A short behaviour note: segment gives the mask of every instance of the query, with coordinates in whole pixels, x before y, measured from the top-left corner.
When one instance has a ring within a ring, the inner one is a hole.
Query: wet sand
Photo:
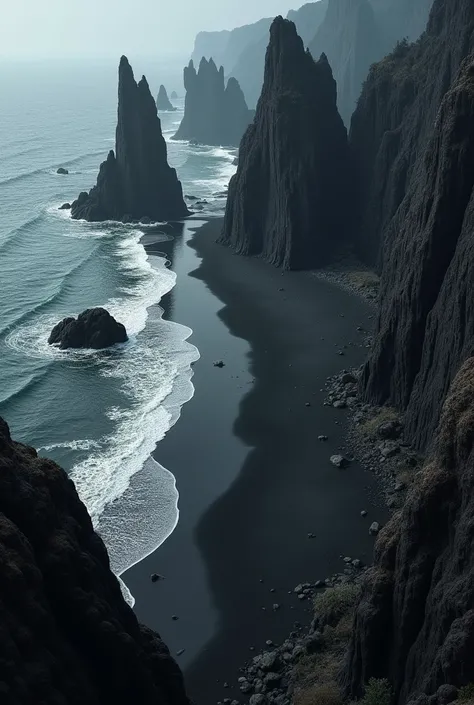
[[[362,362],[366,353],[358,327],[370,328],[371,308],[357,297],[308,273],[283,273],[259,260],[235,256],[231,251],[215,243],[222,222],[216,219],[201,226],[189,242],[189,229],[201,224],[189,222],[168,253],[178,277],[177,285],[164,305],[167,317],[193,328],[191,340],[202,354],[194,369],[195,396],[184,406],[181,418],[158,446],[154,457],[175,475],[180,496],[180,519],[174,532],[161,547],[122,576],[136,599],[135,611],[140,620],[160,632],[174,654],[185,649],[177,659],[184,670],[189,694],[198,704],[242,697],[237,686],[238,668],[270,639],[277,642],[287,635],[295,621],[310,621],[310,605],[289,593],[299,582],[320,580],[344,568],[339,554],[370,560],[374,539],[367,533],[371,521],[386,519],[385,510],[372,504],[374,478],[354,463],[347,470],[336,470],[328,458],[342,448],[345,412],[323,406],[325,378]],[[154,571],[167,577],[155,584],[149,578]],[[326,444],[317,440],[321,433],[330,436]],[[369,511],[367,519],[360,518],[361,508]],[[213,361],[224,361],[224,368],[215,368]],[[159,243],[157,250],[166,251],[166,243]],[[337,355],[345,344],[344,356]]]

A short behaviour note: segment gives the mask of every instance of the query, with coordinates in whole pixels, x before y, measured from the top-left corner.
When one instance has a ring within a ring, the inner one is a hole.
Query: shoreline
[[[348,470],[338,471],[328,461],[344,444],[345,413],[323,406],[325,381],[343,366],[353,367],[364,360],[365,346],[356,327],[370,327],[371,307],[353,295],[306,272],[281,272],[259,260],[240,257],[214,242],[222,221],[214,218],[198,229],[188,246],[181,242],[174,247],[179,254],[172,267],[181,267],[169,314],[194,330],[191,340],[202,356],[194,367],[194,397],[183,407],[180,421],[157,446],[155,458],[175,475],[180,498],[180,520],[173,534],[152,554],[122,575],[135,597],[138,618],[160,632],[174,655],[185,648],[178,661],[184,670],[190,696],[201,703],[239,697],[238,670],[251,656],[250,645],[258,652],[268,639],[285,639],[295,621],[306,622],[311,618],[308,602],[287,595],[302,580],[322,580],[342,569],[339,554],[370,560],[374,539],[368,535],[369,520],[361,519],[360,510],[368,509],[370,520],[385,521],[386,510],[372,503],[375,479],[354,462]],[[165,573],[166,580],[151,584],[150,573]],[[321,433],[330,436],[327,444],[316,440]],[[223,359],[225,368],[215,369],[213,361]],[[196,308],[207,301],[206,309]]]

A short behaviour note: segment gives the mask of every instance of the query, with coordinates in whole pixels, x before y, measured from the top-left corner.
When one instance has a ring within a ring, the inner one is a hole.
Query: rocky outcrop
[[[356,611],[345,682],[347,693],[351,698],[360,694],[362,686],[371,678],[389,678],[399,704],[415,701],[419,705],[444,704],[456,698],[456,691],[447,685],[458,687],[474,682],[474,663],[471,657],[474,646],[474,546],[472,539],[474,513],[474,358],[468,358],[453,383],[443,410],[436,446],[431,459],[418,475],[403,510],[395,514],[381,533],[376,545],[374,566],[367,571],[361,601]]]
[[[126,342],[128,339],[125,327],[114,319],[105,308],[93,308],[85,311],[79,315],[77,319],[70,317],[64,319],[54,327],[48,340],[48,344],[57,345],[60,349],[79,348],[102,349],[120,343]]]
[[[110,570],[107,552],[101,539],[94,531],[87,512],[65,472],[52,461],[38,457],[34,449],[12,441],[7,424],[0,419],[0,687],[2,702],[29,705],[44,703],[102,705],[157,705],[188,705],[180,671],[158,635],[140,624],[124,600],[117,580]]]
[[[178,109],[172,105],[169,99],[165,86],[162,84],[160,87],[156,103],[158,111],[175,111]]]
[[[176,91],[173,91],[170,96],[172,100],[175,100],[179,98],[178,93],[177,95]]]
[[[374,173],[368,177],[364,170],[358,183],[365,183],[365,222],[384,229],[380,311],[376,341],[363,377],[366,397],[378,403],[388,403],[406,411],[405,427],[407,436],[418,448],[426,448],[432,439],[449,385],[462,363],[472,352],[474,341],[473,288],[474,246],[474,138],[471,127],[474,116],[474,57],[463,59],[474,47],[474,5],[468,0],[436,0],[427,32],[413,47],[402,47],[373,69],[353,120],[351,141],[361,159],[365,153],[364,169],[371,163]]]
[[[181,140],[187,140],[210,145],[227,145],[238,146],[245,130],[253,116],[253,112],[248,109],[244,96],[236,79],[230,77],[226,86],[224,76],[224,70],[222,66],[218,69],[212,58],[208,61],[203,57],[201,61],[197,73],[192,60],[184,70],[184,84],[186,89],[185,112],[183,119],[174,139]]]
[[[128,221],[145,217],[155,221],[182,218],[189,214],[183,199],[181,184],[177,178],[176,171],[168,165],[166,144],[161,131],[161,125],[155,104],[145,77],[136,83],[130,66],[126,57],[121,58],[119,69],[118,110],[115,151],[110,151],[106,161],[101,164],[96,186],[88,193],[83,192],[72,205],[71,213],[73,218],[91,221],[116,220]]]
[[[264,84],[254,121],[247,131],[240,145],[238,169],[230,184],[223,232],[221,240],[241,254],[262,256],[273,264],[287,268],[309,268],[323,262],[344,237],[346,224],[340,203],[350,203],[350,195],[345,180],[349,167],[347,134],[336,107],[336,87],[329,64],[325,56],[315,63],[304,47],[293,23],[278,16],[272,25],[266,59]]]

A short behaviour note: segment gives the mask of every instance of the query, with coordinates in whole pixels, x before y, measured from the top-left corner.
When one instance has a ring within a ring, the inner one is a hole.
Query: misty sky
[[[185,55],[191,52],[195,34],[201,30],[228,29],[257,20],[262,17],[286,14],[289,9],[299,7],[305,0],[203,0],[110,0],[6,0],[2,3],[0,27],[0,57],[50,58],[65,57],[78,58],[111,57],[116,58],[123,53],[131,55]]]

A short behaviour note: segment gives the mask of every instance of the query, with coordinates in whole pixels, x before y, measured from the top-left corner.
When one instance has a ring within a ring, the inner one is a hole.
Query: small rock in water
[[[311,403],[310,402],[306,402],[305,405],[306,407],[310,407],[311,405]]]
[[[369,534],[372,535],[376,535],[378,534],[380,530],[380,526],[378,522],[373,522],[369,528]]]
[[[275,588],[271,588],[270,591],[272,593],[274,593],[276,591]]]
[[[177,656],[181,656],[185,651],[185,649],[181,649],[176,652],[177,654]]]
[[[366,510],[362,510],[360,513],[363,518],[367,517],[368,513]]]
[[[172,620],[174,621],[176,621],[180,618],[176,615],[172,615]]]
[[[318,441],[323,442],[327,441],[328,440],[328,436],[324,435],[319,435],[318,437]]]
[[[315,534],[310,532],[310,533],[307,534],[308,539],[315,539],[316,537],[316,535]]]
[[[335,455],[331,456],[330,461],[334,466],[339,468],[343,468],[347,467],[350,463],[348,459],[341,455]]]
[[[151,576],[151,581],[154,583],[164,579],[164,576],[161,575],[156,573],[153,573]]]
[[[61,210],[70,210],[71,208],[71,204],[68,202],[67,202],[63,204],[58,208]]]
[[[225,364],[221,359],[220,361],[216,361],[213,363],[214,367],[222,368],[226,365]]]
[[[273,646],[274,644],[272,640],[271,639],[267,639],[269,640],[265,640],[267,641],[265,642],[267,646]]]
[[[59,168],[58,168],[56,173],[61,175],[65,175],[69,174],[69,173],[68,169],[61,167]]]
[[[278,603],[274,603],[272,607],[274,611],[276,611],[280,609],[280,605]]]
[[[347,556],[345,557],[344,558],[344,562],[347,563],[347,564],[352,562],[352,558]]]

